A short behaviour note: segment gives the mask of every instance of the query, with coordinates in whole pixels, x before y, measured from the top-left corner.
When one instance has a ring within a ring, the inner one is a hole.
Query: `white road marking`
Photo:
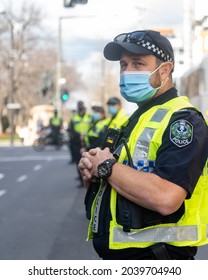
[[[33,170],[36,171],[40,170],[42,167],[42,165],[37,165],[35,166],[34,166]]]
[[[27,175],[23,175],[17,178],[17,182],[21,182],[25,181],[28,177]]]
[[[17,161],[15,162],[22,161],[44,161],[61,160],[65,160],[69,159],[69,156],[67,155],[58,155],[54,156],[35,156],[19,157],[8,157],[0,158],[0,162],[12,162]]]
[[[6,195],[6,190],[0,190],[0,197],[4,195],[5,193]]]
[[[4,178],[6,176],[2,173],[0,173],[0,180]]]

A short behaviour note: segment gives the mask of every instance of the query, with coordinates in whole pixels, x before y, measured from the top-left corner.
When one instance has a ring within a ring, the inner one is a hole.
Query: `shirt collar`
[[[177,97],[178,95],[178,93],[175,87],[172,87],[164,93],[160,95],[155,98],[153,98],[141,106],[135,111],[129,119],[130,120],[134,118],[135,116],[140,115],[154,106],[161,105],[172,99]]]

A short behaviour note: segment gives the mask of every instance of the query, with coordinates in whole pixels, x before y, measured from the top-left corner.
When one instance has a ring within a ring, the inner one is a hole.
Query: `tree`
[[[1,86],[0,103],[0,111],[6,108],[6,104],[4,102],[5,97],[9,95],[11,84],[13,84],[13,102],[21,103],[22,107],[18,113],[18,117],[16,120],[20,124],[29,118],[29,112],[32,106],[36,105],[53,103],[54,89],[56,82],[56,38],[51,36],[44,29],[42,25],[44,17],[43,12],[33,4],[29,4],[26,0],[19,9],[19,12],[13,9],[13,8],[10,2],[8,6],[5,6],[6,15],[0,15],[0,50],[1,54],[0,67],[1,72],[0,81]],[[73,77],[73,83],[70,80],[70,86],[66,85],[69,89],[73,88],[73,84],[82,84],[79,81],[79,77],[75,70],[66,65],[63,68],[67,75]],[[45,89],[43,83],[45,75],[50,75],[50,86],[48,86],[45,96],[42,94],[42,90]],[[11,82],[11,66],[13,71],[13,76]],[[11,47],[11,33],[13,37],[12,48]],[[67,82],[71,79],[67,78]]]
[[[64,7],[67,8],[71,8],[75,7],[76,4],[87,4],[88,2],[88,0],[64,0]]]
[[[1,67],[3,70],[3,76],[1,76],[2,93],[1,95],[3,99],[5,96],[9,96],[9,102],[18,102],[21,98],[21,101],[28,100],[28,92],[26,92],[25,87],[24,78],[28,70],[29,62],[29,58],[31,54],[34,50],[38,43],[38,37],[36,33],[41,23],[42,15],[39,9],[32,5],[28,6],[26,2],[22,6],[19,13],[13,13],[12,6],[5,6],[5,8],[0,19],[2,23],[3,28],[1,30],[1,53],[2,61]],[[23,106],[21,112],[27,111],[29,103],[27,107]]]
[[[2,131],[4,134],[9,126],[9,121],[7,116],[2,115],[1,118]]]

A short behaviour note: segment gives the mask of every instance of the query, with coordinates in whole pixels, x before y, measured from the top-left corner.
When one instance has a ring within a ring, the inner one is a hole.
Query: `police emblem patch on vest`
[[[178,120],[173,123],[170,128],[170,139],[173,143],[179,147],[183,147],[191,143],[193,138],[193,127],[191,123],[190,123],[186,120]]]

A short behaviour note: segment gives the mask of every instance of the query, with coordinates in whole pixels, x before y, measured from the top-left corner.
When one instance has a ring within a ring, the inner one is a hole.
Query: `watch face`
[[[108,166],[107,165],[102,163],[102,164],[99,165],[98,172],[99,177],[103,178],[104,176],[105,178],[108,173]]]
[[[112,168],[113,164],[117,161],[113,159],[108,159],[106,160],[100,164],[98,166],[98,176],[101,178],[107,178],[111,175],[112,171]]]

